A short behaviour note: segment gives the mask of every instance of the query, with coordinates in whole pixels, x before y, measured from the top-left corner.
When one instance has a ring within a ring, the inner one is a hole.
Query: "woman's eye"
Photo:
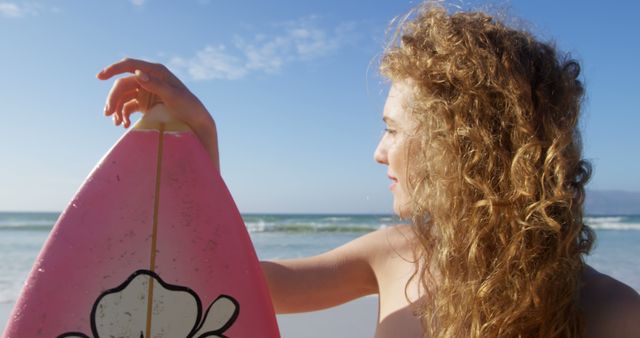
[[[386,134],[394,135],[396,132],[396,130],[388,128],[385,128],[384,131]]]

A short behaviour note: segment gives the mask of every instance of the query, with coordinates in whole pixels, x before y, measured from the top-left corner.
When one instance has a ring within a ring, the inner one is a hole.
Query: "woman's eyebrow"
[[[393,123],[396,121],[391,118],[387,116],[383,116],[383,119],[382,117],[383,122],[388,123],[386,124]]]

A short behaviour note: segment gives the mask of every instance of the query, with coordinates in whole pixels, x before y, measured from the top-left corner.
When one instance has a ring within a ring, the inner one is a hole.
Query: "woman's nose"
[[[384,146],[382,140],[378,145],[374,152],[374,160],[379,163],[382,164],[388,164],[387,159],[387,152]]]

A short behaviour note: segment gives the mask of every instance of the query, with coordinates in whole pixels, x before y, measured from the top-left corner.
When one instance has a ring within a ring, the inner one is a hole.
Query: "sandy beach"
[[[370,338],[374,336],[377,319],[378,300],[376,296],[367,296],[331,309],[307,313],[287,315],[279,315],[278,318],[282,338],[314,338],[337,337],[364,338]]]

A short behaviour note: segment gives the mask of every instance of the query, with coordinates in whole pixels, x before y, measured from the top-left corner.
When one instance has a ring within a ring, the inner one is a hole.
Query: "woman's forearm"
[[[279,314],[305,312],[319,310],[335,306],[360,297],[377,292],[377,285],[368,265],[357,262],[347,257],[336,257],[336,251],[317,256],[298,259],[292,259],[272,261],[261,261],[260,265],[265,275],[275,311]]]
[[[220,164],[219,155],[217,134],[217,130],[216,125],[212,117],[207,113],[207,118],[203,119],[203,120],[193,124],[191,126],[201,143],[202,143],[213,162],[215,168],[220,172]]]

